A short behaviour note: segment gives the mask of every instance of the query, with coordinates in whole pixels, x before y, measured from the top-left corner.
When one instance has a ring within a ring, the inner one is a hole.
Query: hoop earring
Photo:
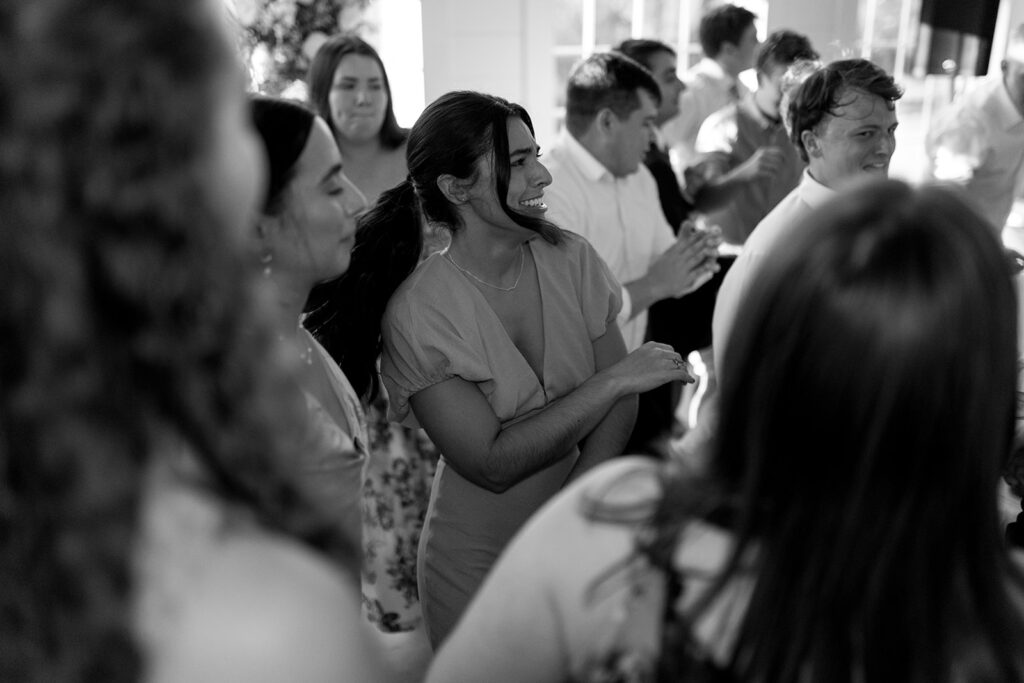
[[[262,273],[264,277],[269,277],[271,274],[271,265],[273,258],[272,254],[269,252],[265,252],[260,258],[260,262],[263,266]]]

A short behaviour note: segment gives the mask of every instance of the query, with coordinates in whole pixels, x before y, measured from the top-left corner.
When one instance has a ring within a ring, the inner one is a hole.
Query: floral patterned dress
[[[367,409],[370,454],[364,472],[362,491],[363,539],[363,602],[367,617],[383,632],[409,631],[418,627],[422,620],[417,587],[417,551],[439,453],[423,431],[387,421],[386,397],[380,396]]]

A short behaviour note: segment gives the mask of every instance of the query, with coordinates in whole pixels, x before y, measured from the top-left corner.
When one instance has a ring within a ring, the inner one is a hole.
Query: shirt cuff
[[[631,319],[632,315],[632,303],[630,295],[626,287],[621,285],[621,291],[622,305],[619,314],[618,319],[620,322],[625,322]]]

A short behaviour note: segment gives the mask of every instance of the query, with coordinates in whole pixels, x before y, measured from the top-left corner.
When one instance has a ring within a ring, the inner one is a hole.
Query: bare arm
[[[622,453],[635,423],[637,408],[637,399],[635,393],[618,399],[591,432],[583,437],[580,447],[580,455],[569,476],[571,481],[597,464]],[[604,335],[593,342],[596,369],[600,371],[612,366],[626,355],[626,349],[618,325],[612,324]]]
[[[782,151],[776,147],[761,147],[751,157],[731,170],[717,175],[711,175],[694,194],[695,208],[701,211],[710,211],[721,207],[734,199],[736,194],[749,184],[774,175],[780,171],[785,163],[785,157]]]
[[[637,409],[637,397],[632,395],[619,400],[605,416],[594,430],[584,438],[581,448],[581,454],[569,477],[570,482],[595,466],[611,458],[622,454],[634,426]],[[607,334],[594,342],[595,355],[600,370],[602,362],[613,363],[616,357],[616,341],[621,345],[621,334],[616,335],[616,340],[608,339]],[[683,383],[695,382],[690,365],[683,361],[687,376],[682,379]],[[624,347],[620,353],[624,353]]]
[[[612,365],[599,371],[569,394],[522,420],[503,428],[483,394],[475,384],[456,377],[428,387],[410,397],[410,403],[418,420],[452,467],[471,482],[488,490],[499,493],[564,457],[583,437],[593,431],[612,406],[622,398],[687,376],[680,356],[667,345],[650,342]]]

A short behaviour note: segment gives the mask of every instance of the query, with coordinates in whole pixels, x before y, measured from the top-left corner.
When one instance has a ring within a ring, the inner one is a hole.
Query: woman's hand
[[[672,381],[681,381],[686,384],[695,382],[691,366],[670,345],[657,342],[647,342],[614,365],[599,373],[614,383],[624,394],[641,393]]]

